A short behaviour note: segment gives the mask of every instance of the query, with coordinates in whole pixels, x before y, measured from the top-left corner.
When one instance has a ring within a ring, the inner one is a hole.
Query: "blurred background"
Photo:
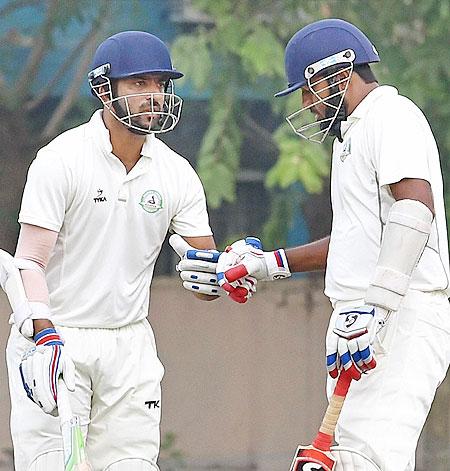
[[[27,169],[37,150],[62,131],[86,121],[98,105],[91,95],[85,78],[94,49],[105,38],[121,30],[143,30],[156,34],[169,45],[175,67],[186,75],[176,82],[177,92],[184,100],[182,119],[176,129],[161,138],[196,167],[205,187],[213,231],[220,248],[246,234],[260,235],[266,249],[307,242],[328,234],[331,221],[329,198],[329,143],[321,146],[301,141],[289,129],[283,117],[299,107],[299,95],[275,100],[272,95],[285,86],[283,58],[285,44],[298,29],[317,18],[337,17],[352,21],[371,38],[382,58],[373,68],[380,82],[394,85],[423,109],[432,127],[441,153],[447,211],[450,207],[450,109],[449,105],[450,71],[449,39],[450,5],[449,0],[333,0],[96,0],[0,0],[0,247],[13,253],[18,233],[17,216]],[[152,293],[151,322],[155,330],[161,357],[166,366],[161,469],[287,470],[297,441],[309,442],[317,429],[325,404],[324,395],[323,340],[330,307],[323,295],[323,275],[300,276],[286,282],[263,286],[254,301],[244,308],[222,299],[212,305],[197,301],[182,291],[173,270],[177,258],[165,243],[158,263]],[[417,469],[450,470],[449,382],[442,384],[419,445]],[[9,398],[3,357],[0,363],[0,469],[12,470],[8,424]],[[6,346],[8,305],[0,296],[2,350]]]

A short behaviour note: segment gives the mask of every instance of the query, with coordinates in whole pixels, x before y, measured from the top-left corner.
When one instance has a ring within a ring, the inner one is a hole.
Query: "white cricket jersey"
[[[436,214],[428,243],[411,279],[410,288],[423,291],[447,290],[449,286],[449,260],[442,177],[438,152],[434,137],[427,121],[420,109],[410,100],[400,95],[394,87],[379,86],[368,94],[341,126],[343,133],[343,143],[335,139],[333,146],[331,181],[331,194],[333,218],[326,273],[325,293],[333,302],[351,300],[364,299],[366,291],[373,277],[380,250],[383,231],[391,207],[395,200],[388,186],[405,178],[425,179],[431,184]]]
[[[128,174],[122,162],[113,154],[108,131],[103,122],[102,111],[96,111],[89,122],[62,134],[39,151],[29,170],[18,221],[59,232],[55,248],[48,265],[46,275],[50,296],[50,304],[56,325],[82,327],[117,328],[147,317],[149,302],[149,289],[156,260],[168,229],[186,237],[207,236],[212,234],[209,224],[204,193],[200,180],[188,161],[176,153],[152,134],[146,138],[140,159]]]

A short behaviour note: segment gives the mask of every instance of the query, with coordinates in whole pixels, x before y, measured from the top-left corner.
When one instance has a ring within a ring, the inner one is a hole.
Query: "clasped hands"
[[[181,259],[177,266],[184,288],[194,292],[215,296],[228,295],[233,300],[239,303],[244,303],[255,293],[258,280],[283,278],[290,275],[283,249],[273,252],[263,252],[260,240],[254,237],[249,237],[238,241],[227,247],[223,253],[213,250],[199,250],[192,247],[179,235],[175,234],[170,237],[169,242]]]

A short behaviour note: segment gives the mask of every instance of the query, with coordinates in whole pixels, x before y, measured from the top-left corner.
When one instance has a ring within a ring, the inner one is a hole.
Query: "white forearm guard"
[[[419,261],[425,248],[432,227],[433,215],[429,208],[421,202],[415,200],[404,199],[395,202],[391,207],[385,229],[378,261],[373,279],[366,294],[365,303],[380,306],[386,309],[396,311],[408,289],[412,273]]]
[[[32,319],[51,319],[51,312],[49,306],[43,303],[37,302],[29,302],[26,295],[19,269],[37,270],[41,270],[40,266],[32,262],[21,259],[15,259],[7,252],[0,250],[0,283],[7,296],[13,312],[12,316],[12,320],[19,330],[27,339],[32,340],[34,331]]]

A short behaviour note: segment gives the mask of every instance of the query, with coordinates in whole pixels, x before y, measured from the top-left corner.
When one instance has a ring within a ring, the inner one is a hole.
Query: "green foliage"
[[[283,70],[283,53],[286,43],[297,30],[314,20],[330,17],[342,18],[354,23],[362,29],[377,47],[383,62],[373,67],[381,83],[391,83],[422,108],[430,122],[439,145],[446,188],[446,200],[450,203],[450,109],[448,105],[448,91],[450,87],[450,56],[448,52],[448,26],[450,19],[450,2],[438,0],[401,0],[394,2],[387,0],[350,0],[346,1],[326,0],[282,0],[193,0],[194,6],[208,15],[212,22],[212,27],[198,29],[178,41],[188,40],[191,54],[185,54],[185,61],[192,61],[189,75],[196,86],[208,87],[213,94],[211,112],[217,113],[220,102],[224,102],[229,89],[234,90],[234,112],[226,113],[226,124],[220,124],[217,117],[211,116],[210,128],[205,138],[210,144],[202,147],[201,175],[204,180],[207,193],[214,206],[234,199],[234,189],[239,166],[239,147],[244,127],[239,125],[245,118],[245,112],[236,113],[237,102],[244,97],[243,87],[249,86],[261,93],[260,83],[264,83],[263,92],[272,103],[273,111],[281,117],[300,107],[299,94],[293,94],[287,99],[272,100],[272,91],[281,89],[286,83]],[[271,188],[287,188],[300,181],[307,191],[312,193],[320,191],[323,177],[328,175],[328,147],[308,143],[295,136],[284,123],[273,137],[279,149],[279,159],[267,175],[266,184]],[[233,145],[223,137],[212,139],[210,135],[217,136],[219,129],[224,132],[232,132]],[[213,156],[207,157],[207,152],[214,152]]]
[[[200,91],[206,89],[211,76],[213,72],[212,60],[210,50],[208,46],[207,33],[201,28],[196,36],[183,35],[178,37],[174,42],[171,48],[171,51],[174,58],[174,63],[178,69],[184,73],[185,77],[189,77],[194,87]],[[180,79],[181,83],[187,79]]]
[[[235,187],[239,169],[240,148],[243,138],[243,125],[247,116],[245,109],[240,103],[245,90],[252,94],[251,86],[257,86],[261,79],[271,83],[283,75],[283,43],[255,12],[251,2],[241,2],[228,0],[219,2],[197,1],[193,3],[211,18],[214,23],[212,28],[200,27],[191,34],[179,36],[172,46],[172,53],[177,67],[184,71],[191,85],[202,94],[206,88],[212,93],[209,107],[210,123],[202,144],[198,159],[198,170],[204,184],[210,207],[218,207],[224,202],[234,202],[236,197]],[[253,2],[262,4],[268,2]]]
[[[292,219],[295,211],[295,207],[299,204],[298,197],[298,193],[296,194],[291,188],[281,192],[273,192],[271,200],[270,215],[263,229],[262,236],[262,242],[265,250],[270,250],[282,246],[286,246],[288,233],[290,228]]]
[[[239,52],[242,60],[242,65],[249,76],[253,77],[253,81],[257,78],[261,76],[275,77],[276,78],[282,75],[284,71],[283,62],[284,50],[280,43],[272,32],[262,25],[257,25],[254,30],[247,37],[243,43]]]
[[[209,206],[214,208],[220,206],[222,201],[233,202],[235,198],[236,175],[239,168],[239,153],[242,136],[236,121],[238,113],[236,106],[236,100],[229,89],[229,94],[225,96],[223,102],[216,97],[211,100],[210,109],[211,122],[203,140],[198,157],[198,172],[204,184]]]
[[[302,183],[307,192],[312,193],[318,193],[322,191],[323,178],[329,174],[329,158],[324,148],[314,143],[306,142],[299,143],[299,139],[292,131],[286,127],[281,127],[274,133],[274,138],[278,146],[280,152],[279,157],[277,162],[268,173],[266,179],[266,183],[269,188],[273,188],[277,185],[284,189],[298,182]]]
[[[166,432],[162,438],[161,443],[160,450],[160,454],[158,464],[161,470],[162,471],[173,471],[181,469],[185,467],[184,460],[184,456],[183,452],[176,448],[176,442],[177,436],[172,432]]]

